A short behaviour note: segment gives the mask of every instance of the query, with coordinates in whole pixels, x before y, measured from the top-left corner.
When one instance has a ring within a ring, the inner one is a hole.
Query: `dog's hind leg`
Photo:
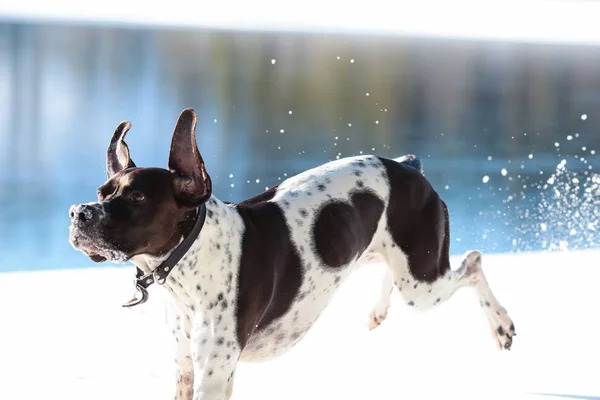
[[[468,253],[457,271],[451,269],[449,259],[450,235],[450,224],[447,206],[434,191],[430,191],[418,215],[411,215],[408,223],[406,214],[403,210],[406,205],[402,196],[391,196],[387,214],[387,233],[380,240],[381,252],[391,271],[395,285],[408,305],[423,310],[435,307],[447,300],[461,287],[469,286],[474,288],[487,318],[497,343],[501,348],[510,349],[515,330],[511,320],[492,292],[481,269],[481,254],[477,251]],[[385,305],[385,296],[382,303]]]
[[[393,289],[394,281],[393,275],[391,270],[387,270],[381,289],[380,298],[376,305],[374,307],[369,317],[369,329],[371,330],[379,326],[387,316],[388,309],[390,305],[390,296]]]
[[[435,295],[436,292],[441,292],[447,298],[459,288],[465,286],[472,287],[475,291],[488,322],[493,336],[500,349],[510,349],[512,345],[512,338],[516,335],[514,325],[503,306],[499,302],[494,295],[486,279],[481,267],[482,257],[480,251],[470,251],[465,256],[458,271],[449,271],[446,278],[441,278],[436,288],[436,281],[432,286],[434,289],[431,294]]]
[[[415,279],[409,268],[407,258],[398,247],[388,248],[386,256],[393,280],[392,285],[396,285],[407,304],[419,310],[427,310],[440,305],[451,297],[460,287],[471,287],[475,290],[482,308],[489,323],[494,338],[500,348],[510,349],[515,331],[514,325],[504,308],[497,300],[488,284],[481,268],[481,253],[477,251],[470,251],[465,257],[457,271],[449,268],[435,280],[431,282],[421,282]],[[389,292],[387,296],[383,296],[374,311],[378,318],[377,322],[381,323],[382,319],[380,310],[386,310],[389,305]],[[388,276],[386,276],[382,296],[389,286]]]
[[[485,277],[481,268],[481,254],[477,251],[473,251],[468,253],[463,261],[459,270],[461,274],[459,281],[462,285],[466,284],[474,288],[482,308],[490,326],[492,334],[500,348],[511,350],[512,342],[512,338],[516,335],[514,325],[503,306],[499,302],[494,295]]]

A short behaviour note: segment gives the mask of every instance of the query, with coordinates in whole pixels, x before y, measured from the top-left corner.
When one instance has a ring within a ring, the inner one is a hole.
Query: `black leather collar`
[[[172,270],[188,251],[199,235],[205,222],[206,214],[206,207],[204,203],[199,210],[196,222],[191,232],[167,259],[151,272],[145,275],[138,267],[134,283],[136,291],[133,298],[125,304],[122,307],[132,307],[146,302],[148,298],[147,288],[155,283],[162,285]]]

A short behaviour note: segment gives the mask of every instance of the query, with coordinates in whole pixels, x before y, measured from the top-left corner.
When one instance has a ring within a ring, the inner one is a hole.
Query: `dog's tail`
[[[405,165],[409,166],[418,170],[422,173],[423,171],[423,166],[421,161],[417,156],[412,154],[408,154],[394,159],[394,161],[398,162]]]

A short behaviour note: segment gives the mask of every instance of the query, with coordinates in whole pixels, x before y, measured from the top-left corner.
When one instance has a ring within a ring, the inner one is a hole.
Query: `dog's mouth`
[[[109,260],[118,263],[124,263],[128,261],[129,257],[123,252],[113,248],[111,248],[101,243],[101,241],[92,239],[89,235],[77,228],[72,226],[70,228],[70,243],[75,249],[80,251],[95,262],[101,262]]]

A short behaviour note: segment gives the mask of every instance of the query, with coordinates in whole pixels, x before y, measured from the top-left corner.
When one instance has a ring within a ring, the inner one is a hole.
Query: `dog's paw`
[[[494,312],[490,319],[490,326],[494,337],[500,350],[504,349],[510,350],[512,346],[513,338],[516,334],[514,324],[504,309],[501,309]]]
[[[375,307],[370,314],[369,319],[368,326],[369,330],[372,330],[379,326],[386,318],[387,316],[387,307]]]

